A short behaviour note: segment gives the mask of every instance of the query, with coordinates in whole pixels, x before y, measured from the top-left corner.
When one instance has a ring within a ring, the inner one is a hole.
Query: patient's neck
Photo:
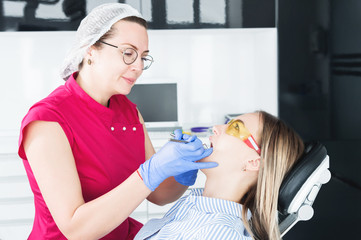
[[[243,182],[241,177],[236,179],[229,175],[225,174],[221,177],[216,177],[208,176],[205,185],[203,196],[208,197],[217,198],[232,201],[239,203],[242,198],[248,190],[248,184],[244,184],[244,180]]]

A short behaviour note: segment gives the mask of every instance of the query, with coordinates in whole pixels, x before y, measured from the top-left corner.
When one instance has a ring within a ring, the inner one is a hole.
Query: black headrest
[[[317,142],[310,142],[305,144],[305,150],[303,156],[299,160],[293,167],[286,176],[282,183],[279,193],[278,209],[282,214],[287,214],[287,210],[292,201],[296,195],[308,178],[317,168],[327,156],[327,151],[325,147],[321,143]]]

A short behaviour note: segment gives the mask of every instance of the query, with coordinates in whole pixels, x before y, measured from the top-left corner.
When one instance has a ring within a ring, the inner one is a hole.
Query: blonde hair
[[[244,224],[249,233],[256,239],[266,240],[268,239],[273,240],[280,239],[280,234],[278,224],[278,211],[277,213],[279,189],[285,176],[293,165],[301,156],[304,150],[304,145],[302,140],[299,135],[279,119],[264,111],[259,111],[260,121],[263,125],[260,144],[261,152],[261,163],[256,184],[250,188],[250,191],[246,194],[242,200],[243,207],[242,216]],[[248,209],[252,212],[252,218],[247,222],[246,214]]]

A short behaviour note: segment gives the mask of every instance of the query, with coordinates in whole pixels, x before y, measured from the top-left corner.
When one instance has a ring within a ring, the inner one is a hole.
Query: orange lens
[[[251,135],[249,131],[245,127],[243,121],[242,121],[238,119],[232,119],[228,124],[226,131],[227,134],[241,139],[243,141],[245,141]]]

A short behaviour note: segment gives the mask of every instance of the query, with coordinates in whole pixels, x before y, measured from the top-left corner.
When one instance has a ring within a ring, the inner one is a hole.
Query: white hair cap
[[[133,16],[138,17],[144,19],[140,13],[135,9],[127,4],[115,3],[106,3],[108,4],[103,4],[93,9],[81,22],[77,30],[76,35],[76,41],[74,45],[70,51],[65,59],[62,67],[60,73],[61,77],[66,81],[73,72],[78,71],[78,66],[82,61],[85,55],[88,48],[98,41],[105,33],[109,31],[113,24],[122,19],[128,17]]]

